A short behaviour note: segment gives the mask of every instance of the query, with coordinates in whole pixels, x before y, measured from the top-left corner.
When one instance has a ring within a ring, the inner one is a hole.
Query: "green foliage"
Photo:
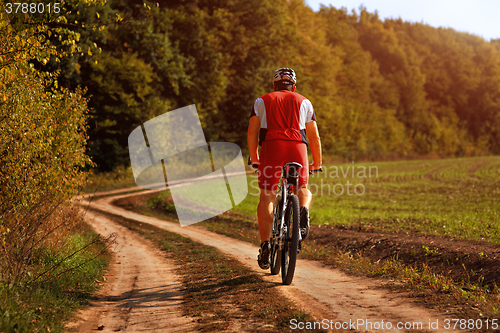
[[[86,102],[82,95],[82,91],[71,92],[66,89],[48,89],[49,81],[30,67],[13,72],[6,67],[0,71],[0,80],[5,84],[4,99],[0,113],[0,163],[1,167],[0,182],[0,224],[11,231],[3,236],[2,244],[6,253],[10,253],[13,261],[26,250],[31,248],[38,238],[43,223],[58,205],[75,195],[85,182],[86,174],[81,170],[92,163],[85,153]],[[10,265],[6,269],[15,270],[19,267]]]
[[[361,7],[358,13],[325,6],[315,13],[302,0],[162,1],[157,2],[122,0],[90,6],[82,2],[69,2],[67,16],[50,25],[50,29],[67,29],[49,37],[52,46],[61,35],[75,43],[62,43],[52,51],[45,71],[61,70],[60,83],[72,89],[80,85],[86,86],[90,96],[90,152],[100,171],[108,171],[119,165],[128,165],[127,138],[132,130],[152,117],[179,107],[195,103],[208,141],[232,141],[245,148],[248,118],[254,99],[272,90],[271,77],[274,69],[283,66],[293,67],[298,75],[297,91],[310,99],[314,105],[326,155],[349,159],[368,159],[411,156],[468,156],[500,153],[500,43],[496,40],[489,43],[478,37],[448,29],[434,28],[424,24],[382,19]],[[58,62],[55,54],[72,54]]]
[[[56,201],[63,198],[68,198],[75,194],[75,190],[82,186],[85,176],[80,170],[91,162],[85,154],[86,101],[82,96],[82,91],[71,92],[65,88],[49,90],[43,77],[33,70],[29,68],[17,75],[4,68],[0,74],[1,81],[5,84],[4,99],[0,116],[0,158],[2,166],[2,176],[0,180],[0,190],[2,201],[1,212],[7,214],[21,207],[29,207],[51,192],[55,195],[50,199]]]
[[[161,9],[155,4],[146,4],[129,1],[115,1],[108,9],[108,17],[116,15],[120,18],[119,22],[106,25],[105,33],[93,37],[103,37],[98,44],[102,52],[95,56],[96,60],[79,63],[78,75],[74,77],[72,85],[77,81],[87,85],[89,93],[92,97],[89,103],[91,109],[89,123],[89,140],[90,155],[102,171],[109,171],[120,165],[127,165],[129,158],[127,148],[129,135],[137,126],[158,115],[175,108],[176,102],[172,97],[178,93],[180,81],[185,80],[183,65],[185,61],[170,41],[169,37],[171,29],[169,12]]]
[[[27,15],[3,12],[3,1],[0,16],[0,113],[0,243],[2,255],[0,266],[0,279],[12,283],[24,281],[30,270],[28,263],[35,252],[49,240],[51,235],[61,235],[58,230],[71,228],[76,222],[69,218],[57,217],[55,212],[84,186],[88,168],[93,164],[86,154],[87,102],[84,89],[79,88],[72,90],[59,86],[57,72],[42,72],[35,67],[52,61],[57,62],[73,53],[77,48],[79,34],[66,26],[65,8],[61,8],[60,14]],[[49,41],[50,36],[58,36],[59,46]],[[96,3],[92,1],[80,1],[88,5]]]

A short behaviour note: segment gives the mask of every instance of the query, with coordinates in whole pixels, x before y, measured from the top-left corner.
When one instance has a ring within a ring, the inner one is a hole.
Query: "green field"
[[[358,226],[368,229],[391,231],[408,231],[478,240],[485,240],[497,244],[500,231],[500,156],[493,157],[457,158],[453,159],[358,163],[327,165],[324,172],[310,178],[311,189],[314,197],[311,212],[311,223],[352,226]],[[256,216],[256,207],[258,202],[256,173],[249,176],[249,195],[233,212],[249,216]]]

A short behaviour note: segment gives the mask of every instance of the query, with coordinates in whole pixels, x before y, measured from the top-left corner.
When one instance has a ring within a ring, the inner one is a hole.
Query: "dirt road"
[[[299,259],[294,280],[291,286],[282,286],[280,276],[272,276],[266,271],[261,271],[256,263],[257,247],[222,235],[211,233],[195,225],[182,227],[177,224],[134,213],[113,205],[113,201],[138,194],[118,194],[129,190],[107,192],[116,194],[92,202],[92,207],[97,209],[152,225],[190,238],[198,242],[218,248],[223,252],[234,256],[245,265],[259,273],[263,279],[276,283],[279,290],[304,310],[312,314],[317,321],[328,321],[330,327],[342,328],[357,332],[416,332],[443,331],[444,317],[427,309],[418,306],[404,294],[392,293],[381,284],[380,280],[349,276],[316,262]],[[177,307],[182,297],[179,283],[171,271],[172,267],[166,260],[143,240],[132,232],[101,218],[96,218],[93,224],[97,231],[105,235],[114,232],[118,232],[120,248],[118,254],[121,263],[111,268],[112,277],[107,285],[101,292],[101,296],[94,306],[80,316],[87,320],[75,326],[82,327],[98,327],[104,324],[104,330],[124,329],[123,331],[149,330],[158,331],[189,331],[191,323],[180,315]],[[438,330],[429,329],[429,324],[438,322]],[[299,322],[290,325],[298,328]],[[169,297],[159,297],[164,293]]]
[[[160,251],[156,251],[151,243],[135,233],[107,218],[98,215],[90,211],[86,211],[86,218],[96,231],[103,235],[117,234],[117,245],[114,249],[113,258],[110,265],[106,283],[96,296],[97,300],[88,308],[78,314],[78,321],[67,324],[68,332],[90,332],[94,331],[111,332],[136,332],[140,331],[165,332],[192,332],[194,325],[192,320],[182,316],[180,304],[183,300],[182,285],[179,279],[173,271],[174,266]]]

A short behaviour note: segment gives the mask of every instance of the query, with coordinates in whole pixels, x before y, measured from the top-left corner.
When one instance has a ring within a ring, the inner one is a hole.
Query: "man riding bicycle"
[[[259,230],[261,242],[258,258],[258,264],[263,269],[269,268],[270,236],[273,220],[273,209],[277,188],[283,165],[289,162],[296,162],[305,166],[300,170],[298,190],[298,194],[300,205],[300,222],[302,239],[306,238],[309,233],[309,209],[313,195],[307,187],[309,170],[317,170],[321,168],[322,161],[321,142],[312,105],[308,99],[295,92],[296,86],[296,74],[292,68],[280,68],[275,71],[273,78],[274,91],[258,98],[255,102],[250,118],[247,138],[252,164],[258,164],[258,180],[260,191],[260,199],[257,210]],[[307,144],[307,138],[309,139],[314,164],[308,165]],[[259,144],[261,146],[260,155],[258,149]]]

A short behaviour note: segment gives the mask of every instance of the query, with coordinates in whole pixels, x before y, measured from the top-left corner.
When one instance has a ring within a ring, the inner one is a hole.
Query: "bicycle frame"
[[[282,171],[280,179],[278,184],[278,192],[277,197],[281,195],[282,206],[280,210],[274,209],[275,213],[274,222],[278,217],[276,214],[279,214],[279,219],[280,223],[277,229],[275,229],[275,223],[273,223],[272,236],[276,238],[276,243],[278,246],[279,250],[282,250],[284,242],[283,241],[284,236],[287,232],[287,227],[285,223],[285,213],[289,202],[288,197],[293,194],[297,194],[298,180],[298,174],[301,167],[303,166],[295,162],[291,162],[284,165]],[[299,232],[299,241],[303,240]],[[291,183],[289,183],[289,178],[292,178]],[[290,176],[290,170],[293,173]]]

